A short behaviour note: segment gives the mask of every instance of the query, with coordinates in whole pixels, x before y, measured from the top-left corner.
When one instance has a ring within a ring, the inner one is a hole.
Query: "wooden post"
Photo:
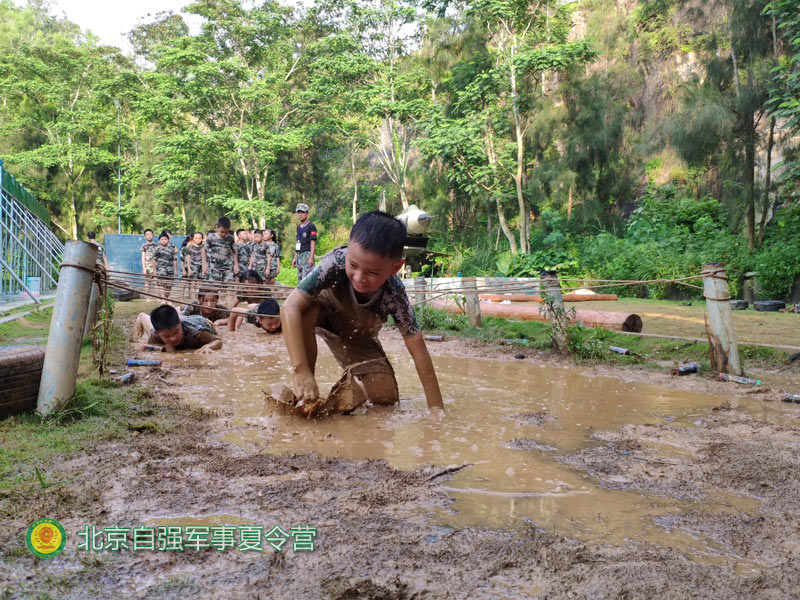
[[[702,268],[701,273],[703,277],[704,293],[706,300],[707,315],[706,320],[706,331],[709,341],[709,349],[712,368],[717,372],[731,373],[741,376],[741,367],[735,337],[733,325],[727,274],[724,265],[720,263],[709,263]]]
[[[414,278],[415,300],[415,306],[421,306],[424,304],[425,300],[426,282],[425,277],[419,277]]]
[[[92,286],[97,255],[97,248],[94,244],[78,241],[68,241],[65,246],[62,265],[47,343],[37,404],[37,411],[41,416],[46,416],[70,400],[74,395],[84,329]]]
[[[482,323],[480,304],[478,295],[476,279],[473,276],[468,278],[463,278],[461,282],[461,287],[464,292],[466,299],[466,304],[470,325],[474,327],[480,327]]]
[[[562,352],[567,351],[567,318],[559,279],[557,275],[557,271],[542,271],[540,275],[540,287],[544,303],[544,307],[548,314],[551,324],[552,331],[551,336],[551,341],[553,346],[557,351]]]

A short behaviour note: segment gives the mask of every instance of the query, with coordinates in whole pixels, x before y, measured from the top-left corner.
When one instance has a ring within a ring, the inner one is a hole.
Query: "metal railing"
[[[4,169],[0,159],[0,303],[16,296],[29,296],[36,304],[40,303],[38,296],[41,292],[55,289],[57,285],[58,269],[65,246],[48,227],[49,215],[44,207]]]

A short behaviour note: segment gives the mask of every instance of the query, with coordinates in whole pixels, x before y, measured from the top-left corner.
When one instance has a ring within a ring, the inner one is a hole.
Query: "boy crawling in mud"
[[[258,304],[250,304],[247,308],[239,307],[232,309],[227,323],[229,331],[234,332],[239,329],[239,321],[243,319],[248,323],[254,325],[266,333],[278,333],[281,331],[280,308],[276,300],[269,298]]]
[[[219,293],[217,289],[205,287],[199,290],[197,300],[191,305],[186,305],[181,313],[181,317],[186,317],[194,315],[199,315],[209,320],[216,326],[227,324],[229,315],[227,307],[219,302]]]
[[[326,255],[289,296],[280,312],[286,345],[294,370],[293,385],[297,411],[309,417],[318,411],[349,412],[368,400],[374,404],[389,405],[398,402],[399,394],[394,372],[377,337],[382,325],[391,314],[412,357],[424,390],[430,412],[439,417],[443,412],[442,398],[433,365],[402,282],[396,274],[404,264],[402,253],[406,238],[405,225],[387,213],[375,211],[361,216],[351,230],[348,245],[337,248]],[[314,375],[317,352],[316,334],[323,338],[345,372],[326,400],[319,398],[319,391]]]
[[[195,315],[181,317],[172,305],[161,305],[153,310],[150,314],[140,313],[134,325],[133,334],[134,338],[142,338],[147,335],[146,343],[164,345],[168,351],[189,350],[196,350],[199,354],[222,349],[222,341],[219,337],[211,322],[203,316]]]

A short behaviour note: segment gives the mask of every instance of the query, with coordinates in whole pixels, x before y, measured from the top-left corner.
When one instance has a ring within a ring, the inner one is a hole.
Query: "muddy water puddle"
[[[398,468],[429,468],[432,475],[450,466],[471,465],[455,473],[445,485],[455,502],[445,508],[433,509],[439,525],[456,527],[472,525],[512,527],[530,525],[589,542],[625,543],[644,541],[679,549],[699,561],[717,562],[729,557],[713,540],[658,525],[663,516],[694,510],[759,513],[756,500],[727,494],[702,505],[630,491],[602,488],[595,479],[558,461],[559,455],[602,443],[590,437],[595,430],[618,429],[624,425],[669,423],[694,428],[710,409],[726,401],[766,420],[779,421],[789,418],[780,403],[682,391],[654,385],[627,382],[611,377],[588,377],[580,367],[560,368],[534,362],[434,356],[448,416],[439,424],[428,419],[423,392],[410,358],[405,352],[388,352],[400,383],[401,401],[397,407],[372,407],[352,414],[314,421],[278,414],[260,392],[274,382],[288,382],[289,365],[281,338],[268,338],[267,342],[231,344],[208,359],[208,366],[197,369],[197,358],[190,355],[167,356],[164,367],[179,366],[172,381],[181,398],[194,405],[224,412],[227,429],[220,438],[256,452],[285,453],[314,452],[324,456],[351,458],[382,458]],[[340,376],[340,369],[321,343],[317,377],[324,394]],[[685,456],[692,451],[662,439],[652,445],[663,455]]]

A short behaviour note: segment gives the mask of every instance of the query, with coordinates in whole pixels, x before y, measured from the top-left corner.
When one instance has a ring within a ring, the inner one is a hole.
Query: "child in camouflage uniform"
[[[259,276],[263,279],[265,278],[268,265],[268,257],[267,252],[268,248],[267,244],[262,241],[263,239],[261,230],[255,230],[254,235],[254,239],[251,243],[252,255],[251,264],[250,268],[251,268],[258,272]]]
[[[252,242],[248,231],[240,228],[236,233],[236,249],[239,267],[239,273],[251,267],[252,259]]]
[[[190,280],[188,288],[189,297],[194,296],[197,292],[197,280],[202,278],[203,235],[199,232],[194,232],[191,238],[181,250],[182,265],[184,270],[184,275]]]
[[[280,248],[275,239],[275,234],[274,230],[269,228],[264,230],[264,239],[267,246],[268,266],[265,275],[265,283],[269,285],[273,284],[280,271]]]
[[[154,252],[155,274],[157,278],[159,290],[160,294],[165,298],[169,299],[171,293],[172,283],[171,278],[175,277],[177,269],[177,258],[170,244],[168,234],[162,233],[159,237],[159,243]]]
[[[151,291],[151,285],[155,271],[154,260],[154,253],[158,244],[153,241],[154,233],[151,229],[146,229],[144,233],[145,241],[141,247],[141,254],[142,272],[144,276],[145,292],[148,295]],[[146,303],[151,301],[150,296],[146,296]]]
[[[252,304],[245,308],[234,308],[231,312],[228,322],[228,327],[229,331],[233,332],[237,331],[237,327],[240,320],[244,318],[247,323],[254,325],[259,328],[268,333],[277,333],[281,331],[280,312],[280,308],[277,302],[273,298],[269,298],[258,304]]]
[[[361,216],[351,230],[348,245],[334,249],[292,291],[281,310],[284,337],[293,368],[293,386],[299,412],[310,416],[320,409],[347,413],[368,400],[375,404],[394,404],[400,399],[393,370],[377,337],[383,323],[392,316],[414,362],[432,416],[440,416],[443,411],[442,397],[432,362],[402,282],[396,274],[404,266],[403,250],[407,235],[405,225],[387,213],[375,211]],[[326,400],[321,400],[314,374],[317,355],[316,335],[323,338],[345,372]]]
[[[187,277],[194,279],[200,279],[202,275],[203,236],[201,232],[194,232],[191,239],[183,249],[182,253],[182,257],[185,268],[185,273]]]
[[[185,306],[181,314],[183,317],[195,315],[199,315],[208,319],[215,325],[228,324],[229,312],[228,308],[219,302],[219,295],[217,291],[211,288],[201,288],[198,293],[197,299],[194,304]]]
[[[239,271],[240,267],[233,237],[230,233],[231,221],[226,217],[221,217],[218,221],[215,233],[207,236],[203,251],[203,274],[209,281],[232,282]]]
[[[236,301],[232,306],[235,306],[243,302],[249,304],[257,304],[262,300],[264,295],[263,284],[263,280],[256,270],[250,269],[243,272],[240,277],[240,282],[242,285],[238,286]]]
[[[134,325],[133,338],[145,338],[146,343],[164,345],[168,351],[185,350],[195,350],[200,353],[204,353],[222,348],[222,342],[213,326],[209,320],[199,315],[180,317],[175,308],[169,305],[160,305],[149,314],[140,312]]]

